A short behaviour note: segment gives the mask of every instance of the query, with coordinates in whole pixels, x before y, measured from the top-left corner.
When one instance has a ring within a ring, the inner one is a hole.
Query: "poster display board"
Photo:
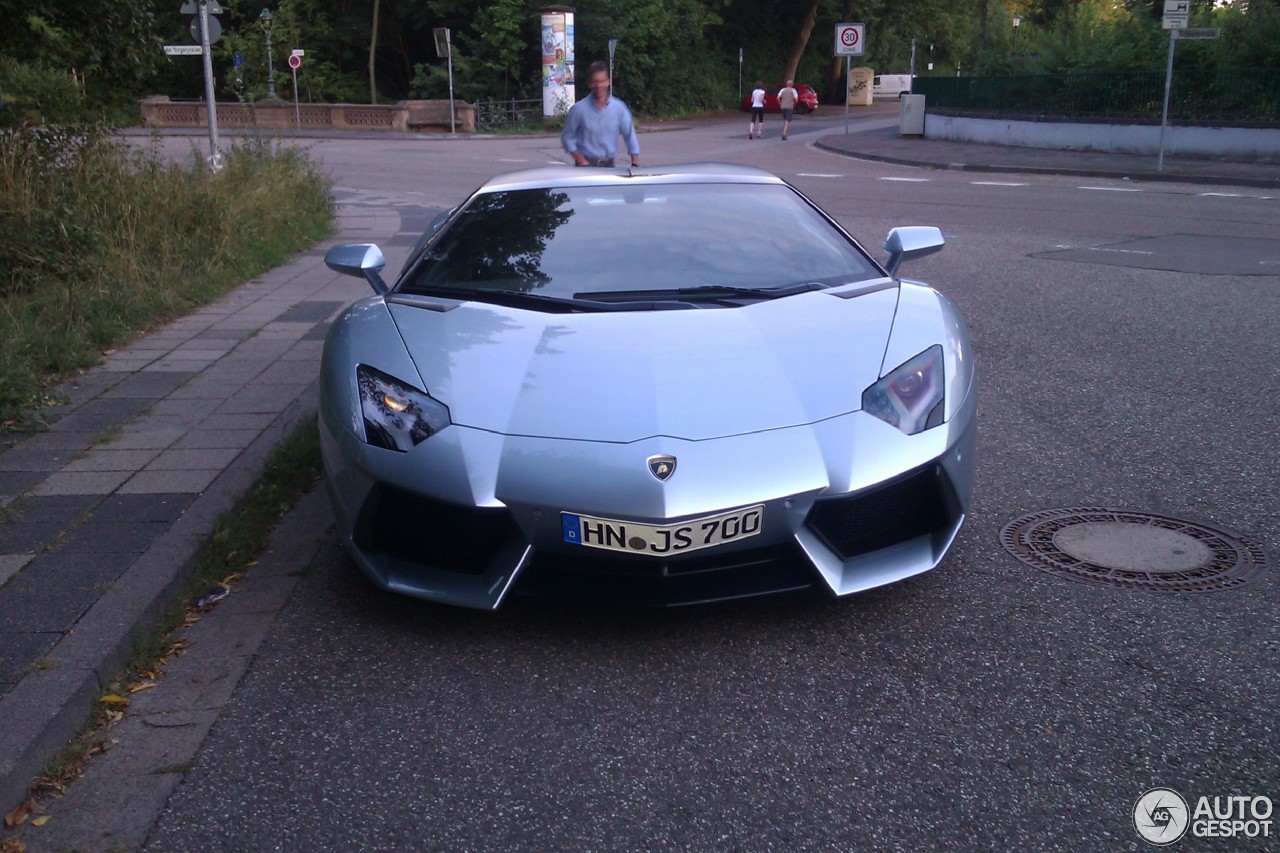
[[[573,11],[545,10],[541,13],[541,39],[543,98],[544,117],[551,117],[565,113],[575,103],[574,72],[574,15]]]

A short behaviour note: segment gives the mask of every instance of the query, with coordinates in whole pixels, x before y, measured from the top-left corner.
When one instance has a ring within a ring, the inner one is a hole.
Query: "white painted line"
[[[1086,186],[1081,186],[1076,189],[1098,191],[1121,192],[1142,192],[1142,189],[1134,188],[1110,187]]]
[[[840,178],[845,176],[842,174],[826,173],[797,173],[797,177],[836,178]]]
[[[974,181],[970,184],[978,186],[994,186],[1015,187],[1028,186],[1028,183],[1018,182],[983,181]]]
[[[1243,194],[1237,193],[1206,192],[1205,192],[1198,194],[1201,196],[1236,198],[1244,197]]]
[[[882,177],[878,180],[897,182],[929,182],[930,179],[924,178],[894,177]]]
[[[1124,254],[1131,254],[1149,256],[1156,253],[1149,251],[1122,249],[1099,247],[1090,247],[1090,251]]]

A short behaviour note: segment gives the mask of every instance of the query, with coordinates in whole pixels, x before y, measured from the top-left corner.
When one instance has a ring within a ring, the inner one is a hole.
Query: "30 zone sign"
[[[836,25],[835,36],[835,56],[860,56],[864,54],[865,32],[865,23],[844,23]]]

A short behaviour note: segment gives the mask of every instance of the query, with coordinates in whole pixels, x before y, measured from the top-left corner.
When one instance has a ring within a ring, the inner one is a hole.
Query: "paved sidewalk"
[[[182,585],[216,519],[254,483],[271,451],[300,421],[314,415],[317,370],[328,320],[349,302],[369,292],[363,281],[331,272],[322,260],[332,242],[373,241],[387,245],[401,229],[401,216],[388,207],[340,206],[336,238],[245,284],[216,303],[109,355],[104,364],[58,389],[67,401],[47,413],[52,422],[48,431],[20,436],[0,436],[0,815],[21,800],[31,779],[83,724],[100,689],[127,662],[135,634],[148,631]]]
[[[104,364],[63,387],[67,402],[49,412],[51,428],[38,434],[0,437],[0,814],[22,799],[30,781],[88,717],[95,695],[128,659],[134,634],[148,630],[160,611],[175,596],[217,517],[252,485],[277,442],[314,411],[317,368],[327,323],[345,304],[369,292],[363,281],[331,273],[323,264],[324,251],[334,242],[370,241],[407,250],[424,224],[406,210],[367,204],[341,205],[336,238],[247,284],[213,305],[111,354]],[[851,156],[940,168],[1153,178],[1153,158],[970,145],[901,137],[895,128],[824,134],[815,144]],[[1160,179],[1280,187],[1280,165],[1167,160]]]

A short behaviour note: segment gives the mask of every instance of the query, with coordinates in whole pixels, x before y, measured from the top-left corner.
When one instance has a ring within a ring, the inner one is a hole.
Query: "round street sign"
[[[213,44],[218,41],[222,33],[222,29],[219,20],[212,15],[207,15],[209,43]],[[197,43],[201,43],[200,24],[200,17],[194,17],[191,22],[190,26],[190,30],[193,40]]]
[[[242,53],[238,50],[233,51],[232,63],[234,67],[239,68],[244,65],[244,59]]]
[[[288,57],[287,61],[290,68],[296,70],[302,65],[302,57],[296,54],[293,54]]]

